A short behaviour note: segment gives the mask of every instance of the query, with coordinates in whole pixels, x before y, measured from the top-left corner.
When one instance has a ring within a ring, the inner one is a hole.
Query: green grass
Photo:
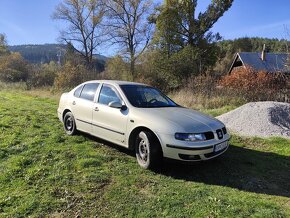
[[[20,91],[0,91],[0,217],[75,217],[79,215],[83,217],[199,217],[290,217],[290,140],[279,138],[268,139],[232,137],[230,149],[221,157],[216,160],[188,165],[174,162],[166,162],[155,172],[141,169],[137,164],[133,155],[125,150],[84,134],[70,137],[65,135],[61,124],[56,116],[57,102],[56,97],[47,95],[43,97],[32,92]]]
[[[207,114],[208,114],[214,117],[221,115],[237,108],[237,106],[231,105],[227,105],[222,107],[211,109],[198,109],[200,110]]]

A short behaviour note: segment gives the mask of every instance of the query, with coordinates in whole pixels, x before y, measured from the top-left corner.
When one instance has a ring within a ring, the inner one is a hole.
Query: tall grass
[[[56,90],[54,87],[50,86],[34,88],[29,88],[25,82],[9,83],[0,81],[0,90],[5,91],[21,92],[25,92],[28,95],[35,97],[47,98],[58,99],[63,91],[59,90]]]
[[[190,108],[197,110],[202,111],[213,116],[217,116],[227,112],[236,108],[246,103],[247,102],[243,99],[238,97],[234,97],[226,95],[223,95],[207,96],[200,93],[194,93],[190,90],[183,89],[169,94],[170,97],[178,104],[185,107]]]
[[[0,80],[0,90],[27,90],[27,86],[25,82],[18,82],[12,83],[4,82]]]
[[[196,109],[210,109],[219,108],[230,105],[237,106],[239,106],[245,103],[245,100],[241,98],[237,97],[233,97],[225,95],[217,95],[209,97],[201,94],[199,93],[193,93],[192,91],[188,90],[179,90],[179,91],[172,93],[170,93],[170,97],[177,103],[183,106]]]

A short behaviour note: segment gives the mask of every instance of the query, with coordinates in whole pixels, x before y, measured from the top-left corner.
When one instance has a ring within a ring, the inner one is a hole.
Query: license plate
[[[224,141],[226,142],[223,142],[219,144],[215,145],[215,150],[214,148],[215,152],[217,152],[224,149],[228,146],[228,141]]]

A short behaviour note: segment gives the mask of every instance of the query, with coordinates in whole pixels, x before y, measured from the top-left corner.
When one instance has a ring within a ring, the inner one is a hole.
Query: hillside
[[[228,53],[232,55],[236,53],[237,52],[258,52],[262,51],[263,47],[264,44],[266,47],[267,52],[278,53],[284,53],[288,52],[288,49],[290,45],[290,41],[282,39],[281,40],[277,39],[264,38],[256,37],[243,37],[238,39],[230,40],[223,40],[219,42],[218,41],[218,45],[222,50],[223,52]]]
[[[31,63],[37,64],[44,63],[48,63],[51,61],[59,61],[57,56],[59,53],[62,57],[63,56],[65,52],[65,45],[57,44],[45,44],[41,45],[21,45],[9,46],[8,49],[13,52],[19,52],[25,59]]]
[[[48,63],[51,61],[53,61],[57,62],[58,60],[58,55],[60,56],[60,60],[62,61],[64,57],[66,50],[66,45],[62,44],[43,44],[41,45],[20,45],[8,46],[8,49],[12,52],[19,52],[24,58],[26,60],[31,63],[35,64]],[[95,56],[101,66],[104,66],[105,63],[108,58],[105,56],[96,54]]]

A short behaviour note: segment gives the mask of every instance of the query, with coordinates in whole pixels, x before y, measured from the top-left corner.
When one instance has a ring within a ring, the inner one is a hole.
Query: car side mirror
[[[121,103],[116,101],[113,101],[109,103],[108,106],[114,108],[120,108],[121,110],[122,104]]]
[[[126,110],[127,108],[127,106],[117,101],[113,101],[109,103],[108,106],[113,108],[117,108],[122,110]]]

